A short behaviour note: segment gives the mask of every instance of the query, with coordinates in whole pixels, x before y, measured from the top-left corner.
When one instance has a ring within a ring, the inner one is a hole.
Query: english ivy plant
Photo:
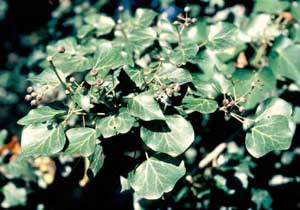
[[[85,157],[88,162],[89,171],[95,176],[105,163],[105,149],[101,143],[113,140],[116,135],[126,139],[133,133],[138,134],[142,146],[138,149],[140,156],[135,157],[139,163],[120,181],[128,187],[133,189],[139,198],[156,199],[171,191],[175,185],[186,173],[183,155],[200,135],[195,130],[202,129],[200,121],[191,121],[190,117],[195,114],[209,120],[211,115],[217,112],[224,113],[224,121],[234,119],[241,123],[245,134],[244,142],[247,150],[253,157],[259,158],[275,150],[285,150],[290,147],[295,130],[292,105],[280,97],[285,88],[279,86],[283,83],[299,88],[300,78],[300,66],[297,57],[300,53],[299,38],[293,31],[299,28],[299,8],[287,1],[277,1],[272,5],[266,1],[256,1],[253,13],[249,16],[237,16],[232,23],[225,18],[194,17],[188,6],[172,22],[165,13],[160,14],[150,9],[138,8],[133,15],[120,6],[117,20],[95,10],[88,10],[84,16],[78,16],[80,25],[72,24],[74,32],[59,40],[55,40],[45,47],[45,56],[39,64],[42,71],[38,74],[28,77],[33,84],[27,88],[25,99],[32,105],[32,110],[18,122],[23,128],[21,144],[22,158],[34,158],[40,156],[54,156],[60,154]],[[214,181],[226,191],[224,178],[217,176]],[[4,192],[9,193],[14,186],[8,184]]]

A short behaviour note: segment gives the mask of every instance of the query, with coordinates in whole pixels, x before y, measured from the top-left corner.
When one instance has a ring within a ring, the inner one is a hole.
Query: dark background
[[[52,210],[80,210],[84,209],[88,210],[97,209],[133,209],[131,192],[119,193],[120,189],[119,178],[121,174],[125,175],[129,167],[133,166],[134,162],[130,159],[123,156],[122,153],[132,139],[125,139],[120,136],[104,144],[106,158],[105,165],[95,179],[82,189],[78,185],[78,181],[82,178],[83,166],[82,160],[78,159],[73,166],[73,172],[69,177],[65,178],[61,177],[59,172],[62,168],[57,161],[58,171],[55,182],[51,186],[45,190],[33,186],[33,192],[29,195],[28,206],[15,209],[35,209],[37,204],[44,203],[47,209]],[[0,21],[0,69],[4,68],[9,54],[13,52],[26,57],[32,51],[32,46],[28,46],[24,45],[21,35],[25,35],[47,26],[47,22],[51,19],[51,13],[58,5],[58,0],[8,0],[9,6],[6,19]],[[273,166],[273,162],[278,161],[278,157],[271,154],[260,159],[254,160],[258,166],[254,172],[255,177],[250,184],[253,186],[269,190],[274,200],[273,205],[274,209],[296,209],[300,199],[300,184],[293,183],[277,187],[270,188],[267,183],[272,175],[278,173]],[[200,143],[209,150],[228,138],[240,125],[233,122],[224,122],[223,114],[217,113],[212,115],[212,118],[208,125],[212,130],[201,133],[203,139],[219,139],[220,142],[204,141]],[[157,9],[159,4],[155,1],[145,0],[140,0],[134,1],[127,0],[123,1],[112,1],[103,9],[110,17],[115,15],[117,6],[122,3],[127,8],[149,7]],[[211,198],[211,202],[222,203],[224,199],[239,207],[239,209],[245,209],[251,206],[249,198],[238,195],[233,198],[224,197],[224,195],[216,194]],[[299,175],[299,157],[291,166],[287,166],[280,169],[283,175],[294,177]],[[227,1],[226,6],[230,6],[237,3],[245,5],[249,14],[253,6],[252,1],[241,1]],[[299,94],[293,95],[288,94],[283,96],[287,100],[299,106]],[[162,202],[158,201],[151,204],[151,209],[165,209],[168,201]],[[175,6],[180,12],[187,3],[199,3],[200,1],[176,1]],[[291,149],[299,145],[299,125],[294,139]],[[180,209],[180,207],[172,206],[176,209]],[[197,120],[197,116],[193,116],[196,118],[190,120]]]

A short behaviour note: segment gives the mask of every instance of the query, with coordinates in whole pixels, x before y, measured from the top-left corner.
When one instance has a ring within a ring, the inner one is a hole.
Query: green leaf
[[[256,0],[254,6],[254,12],[260,12],[267,13],[276,14],[283,11],[287,10],[290,6],[290,2],[277,0],[272,0],[272,2],[269,1],[271,0]]]
[[[126,73],[130,78],[136,85],[137,87],[141,88],[144,84],[145,82],[142,70],[138,69],[134,67],[126,67],[128,68],[124,68],[124,70]]]
[[[251,18],[246,30],[247,35],[253,43],[254,42],[261,43],[264,39],[268,39],[272,40],[276,37],[280,35],[280,29],[278,24],[277,24],[273,22],[271,14],[259,14],[254,16]]]
[[[8,131],[4,129],[2,130],[0,130],[0,147],[2,147],[5,143],[6,140],[8,136]]]
[[[215,100],[202,98],[196,98],[189,96],[185,97],[182,102],[183,106],[186,110],[184,111],[187,113],[198,112],[203,114],[207,114],[215,112],[217,110],[218,106],[217,102]]]
[[[163,18],[159,20],[157,24],[158,29],[159,39],[161,46],[165,46],[169,44],[166,43],[177,43],[178,41],[178,32],[175,25],[171,23],[166,19]]]
[[[292,15],[295,20],[299,20],[300,18],[299,19],[300,15],[300,5],[299,3],[297,4],[291,4],[291,10],[290,8],[291,12]],[[296,24],[294,27],[297,26]]]
[[[240,103],[247,109],[251,109],[258,103],[268,97],[271,93],[276,87],[276,80],[270,68],[265,67],[257,72],[252,71],[243,69],[244,70],[236,70],[232,77],[233,84],[233,90],[230,92],[237,98],[244,97],[248,100],[244,103]]]
[[[103,78],[106,76],[110,69],[115,69],[121,67],[121,66],[126,64],[126,59],[127,53],[122,51],[118,48],[113,46],[110,42],[106,42],[101,44],[100,44],[98,49],[95,54],[94,57],[91,62],[92,68],[98,70],[99,72],[98,74]]]
[[[125,191],[130,189],[130,186],[128,182],[128,179],[127,179],[122,176],[120,176],[121,191],[121,193]]]
[[[181,154],[193,143],[194,139],[194,131],[192,126],[189,122],[179,115],[171,115],[165,117],[166,125],[157,123],[156,129],[145,127],[141,127],[141,137],[145,144],[153,150],[158,152],[162,152],[170,155],[175,157]]]
[[[280,115],[274,115],[266,119],[263,119],[254,124],[254,125],[246,135],[246,147],[249,153],[254,157],[259,158],[270,152],[274,150],[284,150],[290,148],[291,142],[293,135],[289,127],[289,121],[287,117]]]
[[[195,57],[197,53],[199,48],[197,44],[195,42],[189,41],[182,41],[182,44],[175,48],[170,55],[170,61],[175,64],[177,65],[184,64],[182,65],[186,64],[186,62]]]
[[[92,154],[95,150],[96,142],[97,138],[96,134],[96,130],[95,130],[91,128],[70,128],[66,133],[67,137],[69,141],[69,144],[67,148],[64,152],[64,154],[69,155],[73,155],[78,154],[86,157]]]
[[[44,106],[34,109],[33,109],[24,117],[20,119],[17,123],[20,125],[27,125],[35,123],[40,123],[45,122],[54,118],[58,116],[59,115],[65,114],[65,112],[64,110],[60,110],[54,109],[48,106]]]
[[[160,69],[156,71],[156,76],[161,79],[160,80],[169,82],[176,83],[180,85],[191,82],[192,81],[192,77],[189,71],[185,69],[176,67],[175,65],[167,63],[161,65],[161,68],[158,68]]]
[[[270,210],[272,209],[271,204],[272,206],[273,200],[270,194],[267,190],[259,189],[252,189],[251,192],[252,194],[251,199],[255,204],[256,202],[256,209],[259,210],[263,209]]]
[[[65,144],[66,138],[65,139],[64,129],[62,125],[55,127],[49,128],[51,127],[46,124],[31,124],[23,129],[21,142],[22,154],[24,156],[49,156],[57,153],[61,151],[63,148]]]
[[[152,45],[157,36],[155,31],[153,28],[149,27],[148,28],[144,28],[140,29],[138,28],[133,30],[129,33],[127,35],[127,39],[132,45],[135,49],[144,49],[149,46]]]
[[[130,114],[141,119],[145,121],[158,120],[164,120],[165,118],[162,112],[158,103],[154,100],[153,95],[148,92],[144,92],[136,96],[129,100],[128,105],[128,109]]]
[[[101,145],[97,144],[99,145],[96,145],[95,150],[92,155],[88,158],[90,162],[89,169],[92,173],[94,178],[103,166],[105,157],[103,153],[103,149]]]
[[[97,36],[105,35],[106,34],[110,33],[115,25],[115,23],[113,19],[107,16],[98,14],[91,14],[84,18],[84,21],[95,29],[96,31]]]
[[[125,108],[121,108],[118,114],[98,119],[96,122],[96,128],[99,129],[104,138],[108,138],[119,134],[124,134],[130,131],[130,130],[134,124],[135,120],[129,113],[127,109]]]
[[[206,98],[216,98],[219,94],[223,94],[228,93],[230,89],[232,84],[230,83],[232,82],[225,78],[224,74],[215,71],[210,75],[206,75],[199,72],[195,73],[192,74],[193,81],[192,82],[195,87],[196,87],[197,91],[196,93],[200,95],[201,97]]]
[[[23,188],[17,188],[11,181],[4,186],[2,190],[4,195],[4,199],[1,204],[1,207],[4,208],[9,208],[17,206],[25,206],[27,201],[27,193],[25,189]]]
[[[286,77],[296,82],[297,83],[299,83],[300,79],[300,58],[299,60],[298,56],[300,53],[300,45],[296,44],[293,44],[283,48],[278,48],[274,51],[272,51],[269,57],[269,62],[272,69],[276,75],[277,76],[281,76]]]
[[[3,170],[3,175],[4,173],[6,177],[11,179],[18,178],[25,180],[29,180],[36,181],[36,177],[37,179],[35,172],[33,168],[29,163],[28,160],[25,159],[20,155],[16,157],[16,158],[9,162],[9,164],[5,164],[4,166],[1,166]]]
[[[160,198],[163,194],[168,192],[172,190],[178,180],[184,175],[186,171],[183,160],[179,166],[177,166],[161,161],[153,157],[151,157],[143,162],[137,169],[133,171],[128,174],[128,180],[129,184],[139,196],[148,199],[156,199]]]
[[[207,25],[205,21],[200,19],[196,23],[191,25],[184,30],[182,35],[182,39],[187,40],[189,40],[195,43],[200,44],[204,43],[206,41],[208,34],[207,29]]]
[[[47,51],[48,55],[53,56],[53,58],[54,58],[59,55],[66,55],[70,56],[81,55],[88,53],[88,49],[87,49],[82,45],[78,45],[76,39],[73,37],[69,37],[62,39],[53,44],[47,46]],[[59,52],[61,48],[63,48],[63,52]]]
[[[56,87],[61,84],[61,83],[52,69],[48,68],[46,69],[44,69],[40,74],[29,77],[29,80],[33,83],[37,85],[47,85],[52,87],[52,88]],[[61,77],[64,82],[65,82],[65,80],[66,74],[65,74],[60,71],[58,71],[59,76]]]
[[[271,97],[265,100],[257,107],[255,115],[255,121],[258,121],[262,119],[267,119],[272,116],[277,115],[283,115],[289,117],[292,115],[293,111],[291,104],[280,98]]]
[[[63,54],[59,54],[54,57],[53,58],[53,62],[56,68],[62,72],[68,75],[69,75],[75,72],[83,72],[91,68],[90,63],[89,65],[89,60],[85,57],[81,55],[71,55]]]
[[[87,112],[89,112],[91,107],[91,100],[89,95],[85,95],[81,92],[76,92],[73,96],[72,94],[72,98],[76,104],[80,106],[80,108],[81,108]]]
[[[72,37],[68,37],[59,41],[52,45],[48,45],[47,47],[47,51],[48,55],[52,56],[53,62],[56,68],[60,71],[67,74],[71,74],[75,72],[82,72],[87,70],[91,67],[89,64],[88,60],[84,55],[88,53],[89,49],[84,47],[81,45],[77,45],[76,39]],[[60,48],[62,48],[63,46],[64,51],[63,53],[59,53]]]
[[[222,22],[218,22],[217,24],[210,26],[208,36],[208,45],[207,43],[208,48],[212,49],[213,50],[218,50],[234,46],[241,44],[241,41],[238,40],[238,35],[239,31],[238,30],[233,24],[229,23]]]
[[[136,10],[134,21],[135,24],[141,27],[145,27],[150,26],[154,19],[157,15],[158,14],[154,11],[150,9],[148,9],[140,8]]]
[[[93,31],[94,29],[94,27],[90,25],[82,25],[84,26],[80,27],[77,34],[78,38],[82,39],[83,38]]]

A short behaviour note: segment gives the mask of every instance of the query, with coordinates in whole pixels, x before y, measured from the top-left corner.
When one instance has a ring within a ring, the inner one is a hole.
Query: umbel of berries
[[[32,86],[28,86],[30,87],[27,87],[26,92],[27,90],[27,94],[25,96],[25,100],[31,103],[29,104],[32,106],[36,106],[40,104],[41,104],[42,99],[42,95],[37,93],[38,92],[35,92]]]

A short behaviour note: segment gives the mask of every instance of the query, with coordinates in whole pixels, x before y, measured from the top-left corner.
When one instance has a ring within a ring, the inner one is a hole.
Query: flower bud
[[[36,92],[32,92],[31,95],[31,97],[36,97],[37,95],[37,93]]]
[[[239,108],[239,112],[244,112],[245,111],[245,107],[241,106]]]
[[[229,104],[229,100],[226,98],[224,98],[222,102],[223,106],[227,106]]]
[[[36,98],[36,99],[39,103],[42,99],[42,95],[38,94]]]
[[[53,60],[52,56],[47,56],[46,60],[49,62],[51,62]]]
[[[120,12],[124,11],[124,7],[125,6],[121,5],[119,6],[118,7],[118,11]]]
[[[190,11],[190,7],[186,6],[185,8],[184,6],[184,12],[189,12]]]
[[[99,86],[100,86],[104,83],[103,79],[99,78],[96,80],[96,85]]]
[[[166,89],[166,85],[162,84],[160,87],[161,90],[165,90]]]
[[[76,78],[75,80],[75,77],[72,77],[68,80],[72,83],[75,82]]]
[[[31,95],[27,94],[24,99],[27,101],[30,101],[31,99]]]
[[[98,74],[98,70],[96,69],[92,69],[90,72],[91,75],[94,76]]]
[[[35,100],[33,100],[30,102],[31,106],[36,106],[37,105],[37,101]]]
[[[58,49],[59,54],[60,53],[64,53],[65,51],[65,50],[64,46],[59,46]]]
[[[247,101],[245,97],[241,97],[240,99],[240,103],[241,102],[243,103]]]
[[[30,87],[26,87],[28,88],[26,89],[28,93],[31,93],[33,91],[33,87],[32,86],[28,86]]]

